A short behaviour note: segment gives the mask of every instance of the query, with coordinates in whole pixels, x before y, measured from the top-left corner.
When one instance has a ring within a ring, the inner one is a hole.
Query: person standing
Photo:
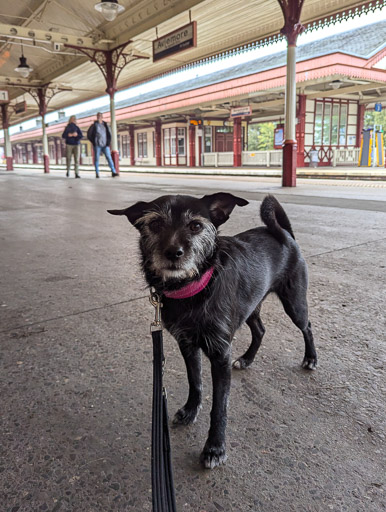
[[[67,171],[66,176],[69,177],[71,164],[72,155],[74,156],[75,178],[80,178],[79,171],[80,144],[80,140],[83,138],[83,134],[79,127],[76,124],[76,116],[71,116],[65,129],[61,137],[65,139],[66,147],[66,163]]]
[[[96,178],[99,178],[99,161],[101,153],[104,154],[111,170],[112,177],[116,177],[119,176],[116,171],[111,155],[110,149],[111,137],[111,132],[109,127],[105,121],[103,121],[103,114],[99,112],[97,115],[97,119],[89,128],[87,133],[87,137],[93,145],[94,149],[95,157],[95,166]]]

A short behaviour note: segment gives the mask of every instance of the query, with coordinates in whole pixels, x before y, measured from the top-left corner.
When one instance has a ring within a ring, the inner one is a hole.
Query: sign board
[[[8,92],[7,90],[0,90],[0,103],[7,103],[9,101]]]
[[[231,117],[232,118],[239,117],[248,116],[252,114],[252,110],[251,106],[244,106],[246,107],[241,107],[231,108],[230,118]]]
[[[25,101],[23,101],[15,104],[14,109],[15,114],[25,113],[27,110],[27,106]]]
[[[194,21],[164,36],[153,41],[153,62],[157,61],[161,59],[192,47],[195,47],[197,43],[197,25],[196,21]]]
[[[274,130],[274,149],[281,149],[283,145],[284,139],[284,126],[280,125],[281,126],[278,125]]]
[[[375,110],[377,112],[381,112],[382,110],[382,104],[380,103],[375,103],[374,111]]]
[[[200,118],[199,120],[195,119],[190,119],[190,125],[196,125],[194,126],[202,125],[202,121]]]

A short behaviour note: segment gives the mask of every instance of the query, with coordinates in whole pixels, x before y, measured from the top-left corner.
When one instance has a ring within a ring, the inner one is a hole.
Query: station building
[[[197,77],[116,102],[116,117],[118,125],[118,145],[121,168],[137,166],[186,167],[280,167],[282,163],[282,151],[286,70],[286,50],[259,57],[255,48],[251,46],[196,63],[171,74],[171,81],[182,71],[197,71]],[[296,117],[297,167],[310,166],[311,151],[317,152],[318,166],[357,165],[366,108],[374,110],[374,104],[386,104],[386,23],[380,22],[299,46],[297,53],[296,80],[297,102]],[[41,122],[38,118],[36,128],[13,134],[11,140],[15,164],[43,164],[43,155]],[[61,135],[68,121],[59,111],[57,120],[48,124],[49,156],[53,164],[65,164],[65,146]],[[274,149],[263,151],[249,149],[248,129],[251,125],[265,122],[275,123]],[[110,114],[107,108],[77,112],[78,124],[85,133],[95,118],[97,111],[105,111],[104,119],[109,122]],[[81,145],[81,164],[93,164],[92,145],[85,138]],[[202,73],[213,65],[222,61],[235,63],[219,71]]]

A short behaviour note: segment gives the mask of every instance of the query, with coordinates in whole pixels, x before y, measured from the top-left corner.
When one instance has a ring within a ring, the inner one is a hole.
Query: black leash
[[[163,347],[163,338],[161,316],[161,309],[162,305],[160,297],[157,293],[151,291],[150,300],[151,304],[155,307],[155,321],[151,323],[151,329],[153,344],[153,395],[152,418],[152,456],[151,460],[152,470],[152,500],[153,512],[176,512],[176,508],[171,457],[171,451],[168,424],[167,401],[166,391],[162,383],[163,375],[164,360]]]

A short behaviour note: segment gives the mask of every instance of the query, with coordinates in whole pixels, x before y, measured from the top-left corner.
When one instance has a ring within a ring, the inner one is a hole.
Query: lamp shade
[[[27,59],[26,59],[23,54],[20,58],[19,66],[15,68],[15,71],[19,73],[23,78],[27,78],[29,75],[33,70],[27,63]]]
[[[342,83],[340,80],[334,80],[328,84],[335,90],[339,89]]]
[[[118,0],[103,0],[95,5],[95,9],[100,12],[101,12],[104,17],[107,21],[113,21],[118,14],[122,13],[125,9],[124,7],[118,4]]]

